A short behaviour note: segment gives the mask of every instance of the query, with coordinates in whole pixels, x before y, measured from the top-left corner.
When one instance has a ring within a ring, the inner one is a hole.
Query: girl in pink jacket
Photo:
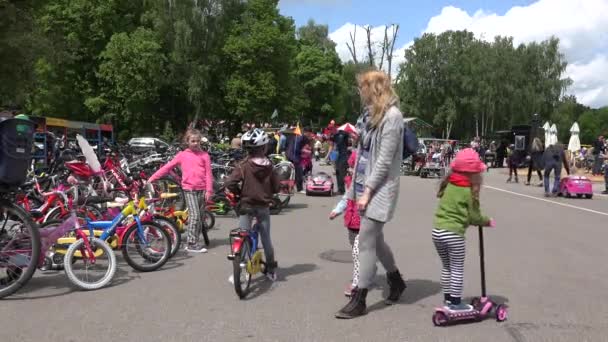
[[[188,210],[188,216],[187,243],[186,251],[197,253],[203,253],[208,252],[199,242],[202,227],[200,206],[204,204],[204,200],[211,198],[213,191],[213,181],[210,158],[207,152],[203,151],[200,147],[202,134],[197,130],[193,129],[189,129],[184,136],[184,142],[188,148],[177,154],[172,160],[162,167],[149,178],[148,182],[152,183],[167,174],[174,168],[180,166],[182,173],[182,179],[181,184],[184,194]]]

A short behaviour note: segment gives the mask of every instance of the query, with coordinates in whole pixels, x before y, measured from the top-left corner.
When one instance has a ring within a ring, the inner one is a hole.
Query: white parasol
[[[90,166],[93,171],[97,172],[101,171],[101,166],[98,158],[93,149],[85,138],[78,133],[76,137],[79,146],[83,153],[89,166]]]
[[[575,122],[570,129],[571,135],[568,146],[568,150],[572,152],[578,152],[581,148],[579,133],[580,133],[580,129],[578,123]]]
[[[544,140],[545,144],[545,148],[547,148],[550,144],[550,131],[549,133],[550,127],[551,127],[549,122],[547,121],[542,127],[544,130],[545,138]]]
[[[558,133],[557,128],[555,124],[552,124],[549,130],[550,134],[550,145],[554,145],[557,144],[558,140],[557,133]]]

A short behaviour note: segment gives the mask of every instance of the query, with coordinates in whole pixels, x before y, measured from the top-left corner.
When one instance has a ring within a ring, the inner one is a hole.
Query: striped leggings
[[[348,229],[349,241],[352,251],[353,267],[352,286],[354,287],[358,286],[359,278],[359,267],[360,269],[359,261],[359,231],[355,230]]]
[[[184,194],[188,211],[188,219],[187,236],[187,240],[188,244],[194,244],[198,243],[201,232],[202,226],[200,206],[203,202],[205,197],[205,191],[184,191]]]
[[[463,284],[465,253],[465,241],[464,237],[450,231],[435,228],[432,232],[432,238],[436,249],[442,263],[441,284],[444,295],[461,298],[463,290]]]

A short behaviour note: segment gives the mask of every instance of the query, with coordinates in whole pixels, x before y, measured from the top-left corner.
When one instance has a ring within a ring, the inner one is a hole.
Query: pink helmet
[[[450,166],[453,171],[457,172],[474,173],[478,173],[486,171],[486,165],[481,161],[478,153],[474,150],[470,148],[466,148],[458,152],[455,157]]]

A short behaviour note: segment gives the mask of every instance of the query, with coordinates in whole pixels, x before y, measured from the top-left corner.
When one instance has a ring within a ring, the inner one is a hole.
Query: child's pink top
[[[187,149],[177,154],[169,163],[168,163],[162,167],[151,176],[148,181],[151,182],[157,180],[170,172],[175,167],[180,166],[182,173],[182,178],[181,185],[183,190],[205,190],[209,192],[213,192],[213,181],[211,169],[211,162],[208,153],[204,151],[194,151]]]

